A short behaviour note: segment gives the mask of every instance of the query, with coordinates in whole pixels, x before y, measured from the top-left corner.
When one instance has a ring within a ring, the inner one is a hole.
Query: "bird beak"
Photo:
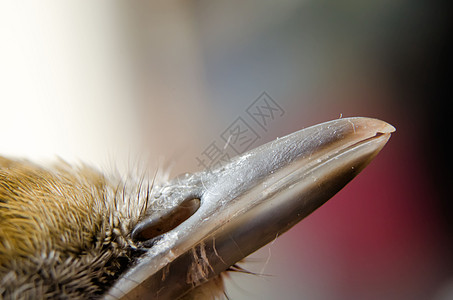
[[[393,126],[379,120],[367,118],[345,118],[324,123],[304,129],[249,151],[233,159],[218,169],[183,175],[158,189],[150,206],[150,215],[133,230],[132,238],[146,241],[147,251],[130,270],[123,274],[106,295],[106,299],[137,299],[145,296],[150,299],[176,299],[190,290],[216,276],[237,262],[279,236],[323,204],[359,173],[381,150],[395,130]],[[173,223],[168,221],[176,219]]]

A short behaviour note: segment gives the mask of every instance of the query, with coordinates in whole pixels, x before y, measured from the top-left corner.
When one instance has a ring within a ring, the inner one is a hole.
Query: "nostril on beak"
[[[162,215],[157,218],[148,218],[141,222],[136,226],[132,232],[131,236],[134,241],[145,241],[153,239],[165,233],[170,231],[178,226],[185,221],[190,217],[199,209],[200,205],[200,199],[196,198],[188,198],[175,207],[170,211]]]

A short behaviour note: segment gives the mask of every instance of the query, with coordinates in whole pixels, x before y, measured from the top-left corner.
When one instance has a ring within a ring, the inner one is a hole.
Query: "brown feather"
[[[0,295],[4,298],[50,298],[54,297],[71,298],[89,298],[101,294],[129,264],[137,251],[136,246],[130,239],[131,228],[140,220],[140,198],[126,194],[136,201],[114,192],[124,188],[120,183],[112,183],[101,174],[86,166],[74,168],[65,163],[61,162],[51,168],[44,168],[27,161],[12,160],[0,157]]]
[[[0,299],[43,299],[50,298],[73,299],[85,299],[96,298],[103,294],[133,262],[135,258],[144,253],[143,244],[131,240],[131,231],[152,209],[149,201],[152,185],[143,184],[144,177],[140,175],[139,180],[129,179],[124,183],[116,177],[108,177],[85,165],[75,168],[62,161],[48,168],[23,160],[12,160],[0,156]],[[218,299],[225,295],[221,275],[186,294],[184,299]]]

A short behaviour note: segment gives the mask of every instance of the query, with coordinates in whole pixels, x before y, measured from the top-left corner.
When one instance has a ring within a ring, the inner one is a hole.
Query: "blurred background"
[[[114,164],[126,169],[132,157],[150,156],[155,165],[171,166],[171,175],[202,169],[210,146],[225,146],[224,133],[239,122],[254,134],[253,147],[308,126],[341,117],[366,116],[385,120],[398,128],[389,143],[367,169],[328,203],[274,242],[246,259],[243,268],[262,275],[231,274],[226,291],[230,299],[453,299],[453,206],[448,186],[452,183],[450,147],[447,142],[451,136],[452,47],[447,42],[451,31],[449,2],[412,0],[372,1],[321,1],[299,0],[263,1],[160,1],[138,2],[88,1],[8,1],[0,0],[0,155],[50,161],[59,156],[71,162],[84,161],[108,171]],[[249,112],[260,108],[263,124],[253,118]]]

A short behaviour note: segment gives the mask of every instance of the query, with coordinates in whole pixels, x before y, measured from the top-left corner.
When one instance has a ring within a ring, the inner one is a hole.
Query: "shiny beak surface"
[[[155,207],[162,207],[140,224],[132,235],[138,235],[148,227],[154,224],[191,199],[199,199],[197,209],[176,227],[152,239],[146,254],[128,271],[122,276],[106,295],[106,299],[175,299],[224,271],[234,264],[282,234],[323,204],[359,173],[377,154],[387,142],[394,127],[382,121],[368,118],[344,118],[309,127],[271,142],[234,158],[221,168],[180,176],[159,189],[154,196]]]

